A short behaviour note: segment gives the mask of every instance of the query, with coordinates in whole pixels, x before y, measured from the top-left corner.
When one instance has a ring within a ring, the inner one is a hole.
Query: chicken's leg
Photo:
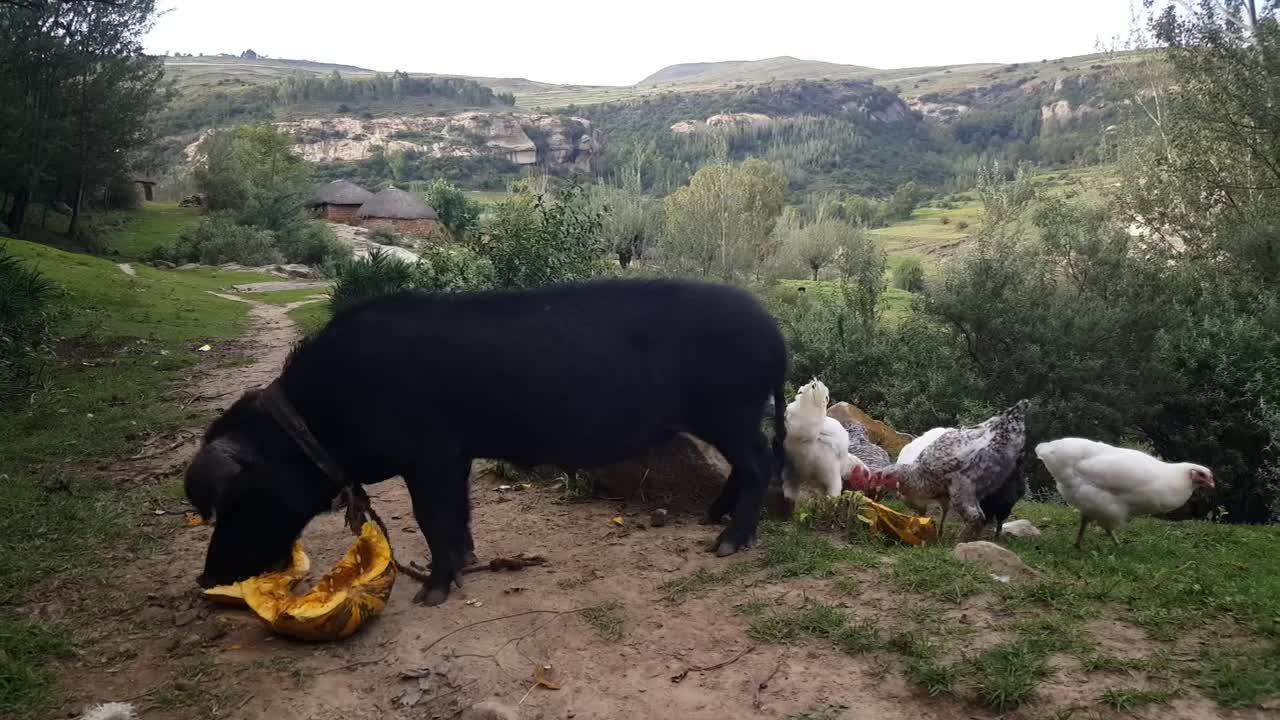
[[[1082,547],[1085,531],[1089,521],[1087,517],[1082,514],[1081,517],[1081,521],[1075,545],[1076,549],[1081,549]]]
[[[945,521],[949,510],[949,503],[943,503],[941,506],[941,512],[938,530],[938,536],[940,542],[944,536]]]

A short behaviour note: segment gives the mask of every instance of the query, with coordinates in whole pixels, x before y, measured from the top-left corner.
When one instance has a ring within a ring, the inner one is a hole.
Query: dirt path
[[[996,714],[953,699],[928,699],[875,656],[849,657],[827,644],[754,644],[745,634],[750,618],[733,609],[751,600],[797,604],[819,590],[816,582],[767,579],[715,587],[675,603],[662,585],[705,568],[717,572],[752,557],[719,560],[702,551],[711,531],[682,516],[662,528],[647,527],[651,507],[606,501],[568,502],[558,488],[498,491],[498,478],[480,471],[473,481],[474,530],[481,558],[537,552],[550,560],[546,566],[513,573],[475,572],[444,606],[429,609],[410,602],[417,588],[409,578],[398,578],[385,614],[347,641],[322,645],[302,644],[274,636],[248,611],[209,606],[193,587],[211,530],[184,527],[180,516],[144,517],[160,536],[156,551],[119,569],[96,601],[99,612],[84,623],[81,656],[59,669],[68,704],[61,710],[73,716],[89,703],[129,700],[149,719],[342,720],[454,717],[473,704],[491,698],[519,708],[520,718],[864,718],[994,718]],[[285,307],[252,303],[252,328],[237,351],[258,359],[248,367],[216,368],[196,380],[191,392],[211,407],[226,407],[244,390],[273,380],[298,334]],[[389,525],[395,550],[403,560],[426,558],[426,544],[414,524],[406,491],[397,479],[371,488],[372,500]],[[337,515],[316,519],[302,538],[318,572],[330,567],[352,541]],[[902,600],[880,588],[844,600],[850,611],[891,613]],[[152,458],[170,471],[185,464],[196,446],[194,439]],[[534,672],[548,665],[559,690],[534,686]],[[1043,706],[1006,715],[1028,719],[1047,716]],[[1202,706],[1164,717],[1204,717]],[[981,600],[955,609],[979,616]],[[592,624],[578,609],[601,608]],[[1062,684],[1085,684],[1083,677],[1067,677]]]

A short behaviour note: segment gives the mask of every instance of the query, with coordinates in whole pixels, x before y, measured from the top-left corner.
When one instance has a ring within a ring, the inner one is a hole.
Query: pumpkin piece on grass
[[[862,521],[870,526],[871,532],[887,535],[909,545],[921,545],[936,539],[937,529],[934,520],[927,516],[918,516],[899,512],[887,506],[863,497],[859,506],[859,516]]]
[[[310,571],[310,561],[300,542],[295,542],[292,549],[290,566],[283,570],[266,573],[235,583],[208,588],[203,591],[203,596],[212,601],[233,606],[246,606],[246,588],[253,586],[264,592],[281,593],[288,594],[292,587]]]
[[[375,523],[365,521],[360,535],[340,562],[310,590],[302,596],[293,595],[287,588],[257,584],[246,586],[244,595],[246,603],[278,633],[298,639],[323,641],[348,637],[367,621],[381,613],[391,592],[396,573],[388,540]]]

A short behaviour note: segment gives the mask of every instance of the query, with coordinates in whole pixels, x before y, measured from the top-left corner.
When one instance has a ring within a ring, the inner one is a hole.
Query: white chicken
[[[854,467],[864,464],[849,452],[849,434],[840,422],[826,415],[830,402],[829,391],[821,381],[814,379],[800,389],[786,411],[785,461],[782,472],[783,496],[793,502],[800,498],[806,489],[817,490],[830,497],[838,496],[842,492],[844,481]]]
[[[1065,438],[1037,445],[1035,452],[1055,479],[1058,490],[1065,501],[1080,511],[1081,521],[1075,546],[1081,547],[1087,525],[1092,521],[1103,527],[1116,544],[1121,544],[1116,533],[1132,516],[1161,514],[1173,511],[1185,504],[1197,487],[1214,487],[1212,471],[1203,466],[1189,463],[1165,463],[1137,450],[1115,447],[1099,442],[1077,438]]]

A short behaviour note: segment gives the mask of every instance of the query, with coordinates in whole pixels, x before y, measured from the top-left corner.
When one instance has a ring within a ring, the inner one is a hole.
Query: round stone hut
[[[435,209],[426,203],[419,195],[394,188],[388,188],[373,195],[357,210],[357,216],[362,226],[369,228],[385,227],[400,234],[420,236],[429,235],[438,225],[438,215]]]
[[[346,180],[336,180],[319,186],[312,199],[311,204],[318,216],[326,220],[351,224],[357,224],[357,212],[363,204],[374,195],[367,190]]]

